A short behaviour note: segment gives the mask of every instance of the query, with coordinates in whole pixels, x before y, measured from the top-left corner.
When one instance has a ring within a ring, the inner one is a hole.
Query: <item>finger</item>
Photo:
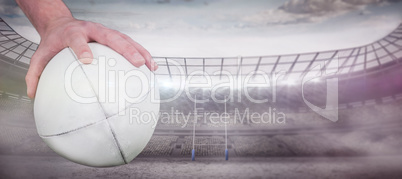
[[[145,63],[145,59],[139,51],[132,45],[120,35],[120,33],[114,30],[112,30],[102,27],[104,28],[99,28],[89,35],[92,40],[97,41],[97,42],[102,44],[108,46],[122,55],[132,64],[137,67],[141,66]]]
[[[88,45],[87,40],[84,36],[78,35],[73,35],[71,36],[71,40],[69,40],[68,46],[73,50],[77,57],[79,61],[85,64],[88,64],[92,63],[93,59],[93,55]]]
[[[29,68],[27,74],[25,78],[27,86],[27,94],[29,98],[34,98],[35,96],[38,83],[40,75],[41,75],[45,67],[54,55],[55,56],[58,52],[56,51],[52,51],[42,45],[40,45],[37,50],[33,55],[31,59]]]
[[[152,71],[154,71],[158,68],[157,64],[154,60],[151,55],[143,46],[136,42],[131,38],[128,35],[121,33],[121,36],[125,39],[132,45],[141,53],[144,58],[145,56],[146,61],[145,63],[148,68]]]

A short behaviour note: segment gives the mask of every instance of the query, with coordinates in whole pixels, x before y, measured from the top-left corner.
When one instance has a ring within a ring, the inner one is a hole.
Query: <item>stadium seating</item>
[[[263,157],[284,156],[342,156],[374,154],[378,155],[399,154],[402,143],[399,139],[402,135],[398,127],[402,124],[401,118],[402,100],[398,99],[373,105],[368,104],[339,110],[339,121],[335,123],[329,121],[312,112],[292,112],[286,114],[287,119],[286,124],[278,125],[259,123],[240,122],[231,117],[227,126],[228,130],[233,132],[229,135],[228,146],[232,148],[235,156],[259,156]],[[11,96],[2,94],[0,98],[0,153],[7,154],[32,154],[55,155],[38,136],[35,128],[32,110],[33,106],[31,102],[19,96]],[[156,131],[168,128],[172,133],[168,135],[163,135],[156,133],[140,155],[141,157],[154,156],[191,156],[192,144],[192,136],[176,133],[174,129],[181,129],[185,123],[183,118],[179,118],[175,123],[163,123],[159,121]],[[225,146],[225,136],[214,136],[214,131],[224,129],[224,123],[213,123],[200,120],[196,125],[197,130],[208,129],[211,135],[207,136],[196,136],[195,141],[196,156],[224,156]],[[259,130],[282,129],[287,129],[289,134],[252,135],[244,136],[240,133],[235,133],[239,129],[245,129],[249,134],[255,132],[254,128]],[[344,132],[331,131],[336,126],[346,127]],[[311,130],[315,131],[320,135],[304,133]],[[192,122],[184,128],[192,129]],[[173,154],[174,149],[177,153]]]
[[[224,138],[220,136],[208,137],[201,136],[197,136],[195,139],[195,147],[194,145],[195,151],[195,155],[198,156],[224,156],[225,152],[225,142]],[[184,144],[182,144],[181,148],[181,152],[180,154],[184,156],[191,156],[192,149],[193,145],[193,141],[192,136],[187,136],[186,135]]]
[[[173,144],[177,141],[178,136],[153,136],[145,148],[140,154],[140,156],[170,156],[172,152],[173,148]]]
[[[264,136],[233,136],[229,138],[233,141],[233,147],[236,151],[236,155],[241,156],[290,156],[295,155],[288,149],[287,149],[283,143],[270,137]]]

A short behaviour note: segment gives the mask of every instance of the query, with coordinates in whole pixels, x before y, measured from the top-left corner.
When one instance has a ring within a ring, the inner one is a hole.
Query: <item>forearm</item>
[[[60,0],[16,0],[19,6],[39,33],[42,38],[49,27],[51,29],[51,24],[55,21],[61,18],[72,18],[71,13],[64,3]]]

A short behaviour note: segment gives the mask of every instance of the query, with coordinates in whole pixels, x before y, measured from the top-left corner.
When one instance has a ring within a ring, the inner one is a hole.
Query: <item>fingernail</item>
[[[158,68],[158,64],[155,62],[153,62],[153,71],[154,71]]]
[[[145,63],[145,59],[139,54],[138,53],[134,54],[134,59],[135,61],[138,65],[138,67],[143,65]]]
[[[27,89],[27,96],[31,99],[33,99],[35,96],[36,95],[29,90],[31,89]]]
[[[92,60],[91,55],[89,52],[86,52],[82,53],[79,59],[79,61],[83,63],[84,64],[89,64],[91,63],[93,59]]]
[[[31,97],[29,93],[29,88],[27,88],[27,95],[30,99]]]

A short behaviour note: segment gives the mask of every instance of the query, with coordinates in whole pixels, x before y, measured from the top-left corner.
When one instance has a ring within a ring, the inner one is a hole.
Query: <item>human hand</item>
[[[49,23],[46,27],[44,31],[40,33],[41,37],[41,40],[37,50],[32,57],[31,60],[29,69],[25,79],[26,80],[28,97],[34,98],[40,75],[50,60],[63,49],[67,47],[71,48],[82,63],[87,64],[92,63],[93,56],[87,42],[96,42],[108,46],[123,56],[132,64],[137,67],[139,67],[145,64],[149,69],[153,71],[157,69],[157,65],[150,54],[146,49],[126,35],[115,30],[110,29],[100,24],[92,22],[78,20],[72,17],[63,17]]]

